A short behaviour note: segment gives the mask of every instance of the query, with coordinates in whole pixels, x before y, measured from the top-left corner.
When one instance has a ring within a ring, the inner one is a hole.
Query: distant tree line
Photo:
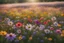
[[[7,3],[16,3],[27,2],[27,0],[0,0],[0,4]],[[56,1],[64,1],[64,0],[38,0],[41,2],[45,2]]]
[[[64,0],[40,0],[40,2],[47,2],[58,1],[64,1]]]

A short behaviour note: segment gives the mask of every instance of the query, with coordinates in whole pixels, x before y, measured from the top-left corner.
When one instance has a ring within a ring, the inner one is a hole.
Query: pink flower
[[[50,27],[50,30],[54,30],[54,28],[52,27]]]
[[[61,32],[60,28],[59,30],[58,28],[56,31],[57,34],[60,34]]]

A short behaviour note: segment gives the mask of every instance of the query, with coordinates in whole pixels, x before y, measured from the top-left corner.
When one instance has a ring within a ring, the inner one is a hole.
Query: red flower
[[[16,25],[16,27],[22,27],[23,24],[21,22],[17,22]]]
[[[46,21],[45,20],[44,25],[47,25],[49,23]]]

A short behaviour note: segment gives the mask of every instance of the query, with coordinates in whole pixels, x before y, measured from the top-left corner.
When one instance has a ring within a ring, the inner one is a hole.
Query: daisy
[[[28,24],[24,27],[28,30],[32,30],[33,29],[33,25],[29,24]]]
[[[12,26],[13,24],[12,20],[11,22],[10,20],[8,23],[9,26]]]

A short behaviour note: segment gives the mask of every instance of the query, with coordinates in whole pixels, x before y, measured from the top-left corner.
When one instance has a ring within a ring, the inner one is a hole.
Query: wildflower
[[[19,28],[23,26],[24,25],[20,22],[17,22],[16,25],[16,27],[20,27]]]
[[[59,27],[61,27],[61,24],[58,24]]]
[[[13,24],[12,20],[11,22],[10,20],[8,23],[9,26],[12,26]]]
[[[59,30],[58,28],[56,31],[57,34],[60,34],[61,32],[60,28]]]
[[[25,40],[26,38],[26,36],[22,36],[22,39]]]
[[[37,33],[35,30],[32,34],[32,36],[36,35]]]
[[[6,39],[12,41],[16,38],[16,35],[12,33],[6,35]]]
[[[43,41],[45,40],[40,40],[41,43],[45,42]]]
[[[47,25],[49,23],[46,21],[42,24]]]
[[[21,40],[22,40],[22,36],[19,36],[18,39]]]
[[[14,29],[18,28],[14,25],[11,27]]]
[[[48,38],[49,41],[52,41],[52,38]]]
[[[6,31],[0,31],[0,35],[4,36],[8,33]]]
[[[55,25],[53,26],[58,26],[58,23],[56,22],[52,23]]]
[[[15,43],[19,43],[19,40],[15,40]]]
[[[40,25],[39,30],[42,30],[46,27],[44,25]]]
[[[56,17],[52,17],[51,20],[54,21],[56,20]]]
[[[61,14],[61,16],[64,16],[64,14]]]
[[[39,25],[40,23],[40,21],[36,19],[37,20],[34,20],[35,23]]]
[[[5,21],[8,22],[11,20],[9,18],[5,18]]]
[[[32,36],[28,38],[30,39],[28,40],[32,40]]]
[[[50,30],[49,29],[45,29],[44,31],[46,34],[50,33]]]
[[[26,27],[27,30],[32,30],[33,29],[33,25],[29,24],[27,24]]]
[[[21,30],[19,29],[18,28],[17,33],[21,33]]]
[[[54,30],[54,28],[52,27],[50,27],[50,30]]]
[[[64,37],[64,34],[61,34],[61,37]]]
[[[64,37],[64,30],[62,30],[61,35],[61,37]]]
[[[63,35],[64,34],[64,30],[62,30]]]

